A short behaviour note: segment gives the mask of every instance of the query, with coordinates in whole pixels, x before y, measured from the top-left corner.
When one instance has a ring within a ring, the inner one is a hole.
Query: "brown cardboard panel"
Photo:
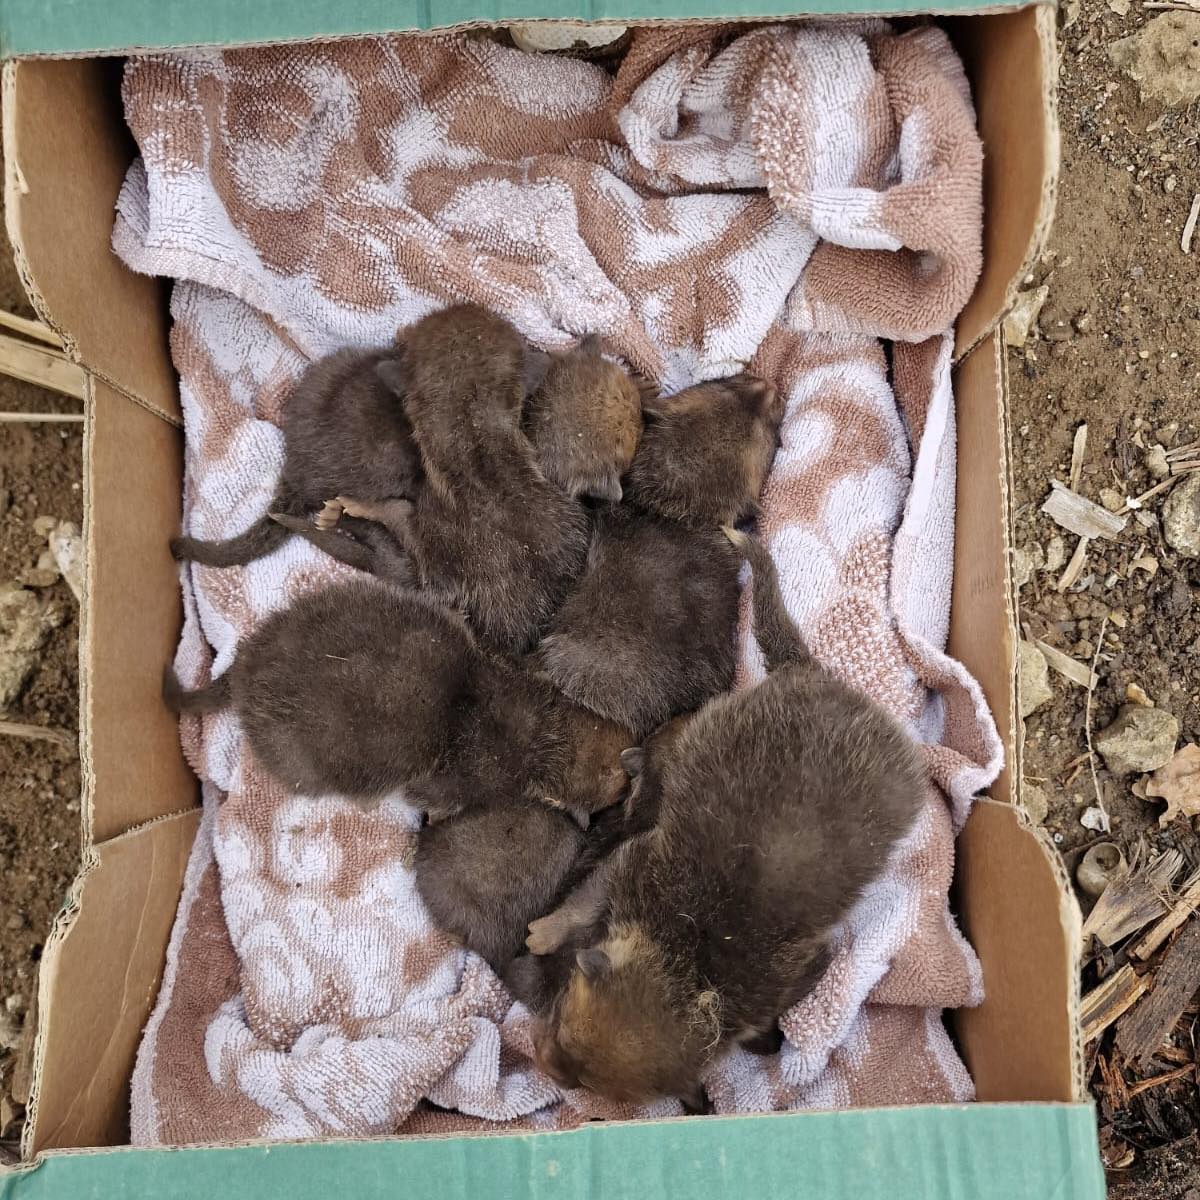
[[[961,355],[989,331],[1012,302],[1018,285],[1045,241],[1053,215],[1059,154],[1059,140],[1055,94],[1057,71],[1054,16],[1052,5],[1037,5],[1013,13],[953,19],[945,22],[966,66],[971,81],[984,148],[984,269],[973,295],[957,322],[956,353]]]
[[[141,1034],[156,995],[188,856],[199,821],[198,808],[147,825],[96,847],[92,863],[73,886],[73,902],[60,917],[44,949],[39,988],[40,1027],[35,1052],[35,1077],[26,1142],[29,1153],[51,1148],[103,1146],[128,1142],[128,1083]]]
[[[168,550],[168,539],[178,532],[182,482],[182,436],[179,430],[99,381],[95,380],[88,408],[88,432],[85,460],[86,532],[88,549],[86,618],[81,650],[85,766],[91,786],[86,815],[94,840],[103,841],[149,819],[195,805],[198,783],[181,755],[177,720],[161,703],[161,669],[174,657],[182,613],[177,567]]]
[[[992,800],[978,801],[958,842],[959,906],[964,928],[983,964],[985,1000],[979,1008],[959,1010],[955,1017],[956,1031],[980,1101],[1071,1101],[1085,1098],[1078,1040],[1078,967],[1081,938],[1079,912],[1058,855],[1041,830],[1034,830],[1016,807]]]
[[[958,434],[955,561],[948,646],[950,654],[965,664],[982,687],[992,710],[1005,750],[1006,767],[990,791],[994,798],[1010,800],[1011,770],[1014,760],[1015,692],[1014,611],[1010,585],[1008,521],[1009,485],[1002,346],[999,333],[993,333],[957,366],[954,378]]]
[[[115,201],[135,148],[120,111],[119,62],[92,60],[14,62],[5,65],[4,134],[8,228],[24,283],[42,317],[66,339],[68,352],[95,373],[172,420],[179,420],[177,388],[167,348],[167,314],[161,282],[126,270],[110,249]]]

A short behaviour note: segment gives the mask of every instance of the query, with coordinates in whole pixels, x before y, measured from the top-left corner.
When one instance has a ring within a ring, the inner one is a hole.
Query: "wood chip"
[[[1085,943],[1090,937],[1110,947],[1162,917],[1169,909],[1169,886],[1183,866],[1184,859],[1179,851],[1172,849],[1159,854],[1142,866],[1131,869],[1124,875],[1114,878],[1097,901],[1084,923],[1082,931]]]
[[[1126,518],[1110,511],[1053,480],[1051,491],[1040,510],[1047,514],[1061,527],[1082,537],[1116,538],[1125,528]]]
[[[85,387],[85,373],[81,367],[67,360],[61,352],[47,347],[40,347],[0,333],[0,373],[42,386],[83,400]]]
[[[1034,644],[1041,650],[1049,665],[1066,678],[1084,688],[1094,687],[1100,678],[1084,664],[1041,640],[1035,640]]]
[[[1129,951],[1132,956],[1144,961],[1151,957],[1166,940],[1174,930],[1184,923],[1196,908],[1200,906],[1200,871],[1198,871],[1188,879],[1166,915],[1151,928]]]
[[[1193,920],[1186,924],[1181,935],[1169,949],[1155,975],[1152,993],[1118,1023],[1116,1044],[1127,1060],[1144,1069],[1156,1052],[1166,1041],[1180,1016],[1200,986],[1200,920]]]
[[[1195,1064],[1189,1064],[1151,1078],[1143,1080],[1128,1088],[1127,1095],[1132,1098],[1143,1092],[1195,1073]]]
[[[1139,1000],[1149,987],[1149,977],[1139,977],[1127,963],[1082,998],[1080,1013],[1083,1041],[1085,1045],[1089,1043],[1126,1012]]]
[[[1084,423],[1077,428],[1074,437],[1069,479],[1069,486],[1072,491],[1077,491],[1087,444],[1088,432],[1088,425]]]
[[[62,339],[52,330],[42,322],[21,317],[0,309],[0,326],[6,327],[26,336],[59,348],[63,346]]]
[[[71,413],[13,412],[0,412],[0,423],[82,423],[85,419],[82,413],[75,414]]]
[[[53,742],[66,747],[75,748],[79,742],[75,736],[66,732],[37,725],[0,720],[0,736],[10,736],[28,740],[37,740]]]
[[[1086,537],[1081,537],[1063,573],[1055,586],[1055,590],[1061,593],[1074,585],[1081,573],[1085,562],[1090,539]]]
[[[1196,193],[1193,198],[1189,213],[1185,223],[1181,239],[1181,248],[1184,254],[1189,254],[1191,250],[1192,240],[1200,215],[1200,193]]]

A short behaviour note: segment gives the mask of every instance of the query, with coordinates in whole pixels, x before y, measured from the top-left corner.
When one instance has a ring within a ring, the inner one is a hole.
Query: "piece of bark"
[[[1041,507],[1041,511],[1047,514],[1061,527],[1081,537],[1093,538],[1100,537],[1111,539],[1116,538],[1125,528],[1126,518],[1112,512],[1053,480],[1051,492]]]
[[[1080,537],[1072,556],[1056,585],[1055,590],[1060,593],[1064,592],[1075,584],[1081,575],[1091,538],[1085,537]]]
[[[85,374],[82,368],[65,358],[62,352],[46,346],[40,347],[0,333],[0,373],[42,386],[82,400],[85,395]]]
[[[1072,491],[1077,490],[1079,483],[1088,437],[1088,423],[1083,423],[1077,429],[1074,436],[1069,478],[1069,486]]]
[[[1178,850],[1168,850],[1152,859],[1147,864],[1111,881],[1082,925],[1085,944],[1090,936],[1107,946],[1112,946],[1161,917],[1169,907],[1166,897],[1171,883],[1183,865],[1183,856]]]
[[[1160,920],[1130,949],[1131,956],[1143,961],[1147,960],[1166,940],[1200,905],[1200,870],[1185,882],[1183,888],[1165,916]]]
[[[1137,975],[1127,963],[1103,981],[1082,998],[1080,1012],[1083,1042],[1087,1044],[1130,1009],[1149,988],[1149,978]]]
[[[1167,952],[1154,976],[1153,988],[1145,999],[1118,1022],[1116,1044],[1128,1061],[1143,1069],[1166,1041],[1180,1016],[1200,987],[1200,920],[1192,920],[1186,925],[1178,938]]]
[[[1085,688],[1095,687],[1099,681],[1099,677],[1086,664],[1082,663],[1045,642],[1040,640],[1035,640],[1034,644],[1043,654],[1049,666],[1070,681]]]

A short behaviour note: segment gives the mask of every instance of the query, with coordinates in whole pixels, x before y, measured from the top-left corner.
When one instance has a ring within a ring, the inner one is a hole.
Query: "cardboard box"
[[[168,352],[165,286],[127,271],[109,250],[115,198],[134,151],[118,102],[119,61],[94,55],[127,47],[263,41],[538,16],[607,18],[756,17],[870,7],[840,0],[741,5],[715,0],[635,0],[403,3],[152,3],[148,0],[80,7],[63,0],[7,0],[0,22],[5,67],[3,108],[9,230],[23,277],[40,313],[87,371],[85,482],[88,559],[81,653],[84,862],[45,948],[39,992],[34,1082],[23,1150],[31,1166],[0,1179],[0,1197],[289,1193],[404,1191],[410,1196],[772,1196],[1097,1197],[1104,1193],[1091,1110],[1083,1084],[1077,1025],[1079,917],[1057,855],[1013,804],[1021,751],[1015,740],[1014,601],[1009,569],[1008,446],[1004,357],[997,327],[1045,235],[1052,211],[1057,157],[1054,14],[1048,6],[969,13],[971,0],[941,6],[971,78],[985,150],[985,268],[957,329],[958,527],[950,647],[984,686],[1007,748],[1008,769],[975,810],[959,842],[957,909],[983,964],[986,1002],[953,1017],[953,1027],[978,1089],[977,1105],[593,1125],[568,1133],[112,1152],[127,1139],[128,1082],[136,1049],[156,993],[198,811],[196,781],[180,755],[176,720],[159,702],[160,668],[173,655],[181,618],[177,573],[166,546],[180,515],[182,434],[175,377]],[[923,1],[889,2],[886,10],[922,10]]]

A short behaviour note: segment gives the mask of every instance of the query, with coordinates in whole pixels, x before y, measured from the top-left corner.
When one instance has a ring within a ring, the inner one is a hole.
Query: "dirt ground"
[[[1103,489],[1135,498],[1157,482],[1146,462],[1155,442],[1169,450],[1200,438],[1200,237],[1187,257],[1179,244],[1192,197],[1200,188],[1200,102],[1141,98],[1136,84],[1110,58],[1110,47],[1158,15],[1120,0],[1072,0],[1063,10],[1060,108],[1063,154],[1058,213],[1049,251],[1027,282],[1031,290],[1045,285],[1048,297],[1024,347],[1010,349],[1016,532],[1031,576],[1020,592],[1024,633],[1087,664],[1105,625],[1090,719],[1095,732],[1111,723],[1131,684],[1179,720],[1179,745],[1200,740],[1200,559],[1183,558],[1164,543],[1159,517],[1166,492],[1153,497],[1115,540],[1092,542],[1078,584],[1062,593],[1055,586],[1077,541],[1039,511],[1054,478],[1067,483],[1075,430],[1089,426],[1078,491],[1101,503]],[[78,863],[80,767],[74,751],[45,742],[0,736],[0,1138],[12,1142],[21,1112],[9,1093],[21,1021],[27,1008],[43,939]],[[1,424],[0,429],[0,584],[31,582],[52,624],[40,661],[6,718],[74,733],[77,727],[77,606],[65,582],[48,582],[35,570],[47,541],[33,526],[40,515],[81,522],[81,441],[79,425]],[[1195,1073],[1142,1093],[1120,1110],[1097,1085],[1111,1195],[1129,1200],[1200,1200],[1200,1109]],[[1097,800],[1086,761],[1086,689],[1050,671],[1052,696],[1026,720],[1025,782],[1046,804],[1045,824],[1073,869],[1083,849],[1102,837],[1080,821]],[[1131,858],[1137,846],[1180,849],[1190,872],[1200,865],[1200,838],[1184,818],[1158,829],[1161,803],[1140,799],[1132,790],[1140,776],[1114,777],[1098,757],[1097,781],[1115,840]],[[73,410],[74,403],[0,377],[0,411]],[[0,268],[0,307],[31,316],[6,257]],[[1200,79],[1200,15],[1195,21],[1195,39],[1180,79]],[[1084,989],[1097,983],[1099,967],[1085,971]]]
[[[1159,15],[1121,1],[1084,0],[1062,37],[1060,106],[1063,140],[1058,212],[1049,250],[1029,284],[1049,288],[1036,328],[1024,347],[1010,349],[1016,540],[1033,569],[1019,596],[1023,631],[1089,665],[1107,615],[1092,702],[1092,730],[1103,731],[1113,720],[1131,684],[1179,721],[1179,746],[1200,740],[1200,559],[1183,557],[1164,542],[1160,517],[1167,492],[1153,497],[1115,540],[1092,541],[1078,584],[1061,594],[1055,587],[1078,540],[1039,511],[1053,478],[1068,483],[1074,436],[1082,422],[1089,430],[1078,490],[1090,499],[1137,497],[1158,482],[1146,465],[1156,443],[1171,451],[1200,437],[1200,237],[1185,257],[1180,238],[1200,179],[1200,105],[1141,98],[1137,85],[1110,60],[1110,46]],[[1095,1079],[1112,1197],[1169,1199],[1200,1196],[1199,1110],[1196,1072],[1139,1094],[1123,1109],[1115,1106],[1096,1069]],[[1051,671],[1052,698],[1027,718],[1023,774],[1046,801],[1045,824],[1073,868],[1082,849],[1104,837],[1080,822],[1097,801],[1086,759],[1086,689]],[[1182,851],[1188,874],[1200,864],[1200,841],[1185,818],[1158,829],[1163,802],[1141,800],[1132,790],[1142,775],[1114,776],[1098,755],[1098,783],[1115,840],[1127,856],[1173,847]],[[1188,13],[1192,85],[1200,91],[1200,17]],[[1098,982],[1096,965],[1085,971],[1084,990]],[[1100,1043],[1101,1054],[1111,1061],[1110,1032]],[[1049,554],[1051,569],[1037,569]]]
[[[80,768],[75,746],[0,735],[0,1150],[14,1150],[22,1111],[12,1094],[22,1024],[34,996],[37,967],[46,933],[78,867],[80,840]],[[47,550],[47,538],[33,526],[39,516],[82,525],[82,426],[78,424],[0,422],[0,585],[27,585],[45,638],[40,655],[18,697],[0,713],[2,719],[66,733],[73,743],[78,727],[78,605],[62,577],[37,564]],[[79,412],[77,402],[0,375],[0,412]],[[7,251],[0,258],[0,309],[33,317]]]

